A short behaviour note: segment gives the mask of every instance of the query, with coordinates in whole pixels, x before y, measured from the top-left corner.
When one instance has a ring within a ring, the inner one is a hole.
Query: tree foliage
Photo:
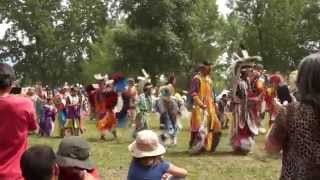
[[[222,80],[232,54],[239,49],[239,45],[243,43],[251,55],[262,55],[263,63],[268,70],[279,70],[285,72],[292,68],[296,68],[300,60],[309,53],[317,51],[320,47],[320,4],[318,0],[229,0],[229,7],[233,10],[226,18],[220,15],[215,0],[156,0],[12,0],[0,0],[0,23],[9,23],[10,27],[0,41],[0,61],[12,62],[19,74],[23,76],[25,81],[32,83],[39,81],[53,85],[61,84],[65,81],[91,81],[94,73],[111,73],[115,71],[122,71],[132,75],[140,74],[140,69],[144,68],[153,75],[161,73],[174,73],[183,79],[187,80],[193,69],[200,62],[206,60],[215,63],[219,56],[226,52],[229,56],[223,60],[224,65],[216,64],[214,75],[216,79]]]
[[[318,44],[314,42],[319,42],[319,37],[314,32],[320,28],[317,25],[319,18],[311,18],[319,16],[319,3],[312,0],[297,0],[293,1],[289,0],[231,0],[233,12],[228,19],[229,24],[235,20],[240,22],[237,26],[242,26],[242,30],[240,38],[236,41],[232,42],[236,44],[243,43],[248,49],[251,54],[257,54],[263,57],[263,63],[267,69],[281,71],[285,72],[293,68],[296,68],[301,59],[310,52],[310,46]],[[230,32],[238,36],[240,32]]]
[[[39,81],[51,84],[60,84],[65,80],[76,81],[78,75],[81,70],[80,63],[88,54],[88,47],[91,42],[96,40],[98,30],[107,24],[106,2],[98,0],[71,0],[67,1],[59,0],[28,0],[24,1],[16,0],[2,0],[0,4],[2,8],[0,21],[10,23],[11,27],[7,30],[4,38],[1,42],[1,59],[12,61],[15,65],[16,70],[31,82]]]

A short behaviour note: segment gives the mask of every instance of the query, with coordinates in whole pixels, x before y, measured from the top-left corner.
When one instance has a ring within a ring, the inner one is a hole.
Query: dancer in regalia
[[[60,137],[64,137],[65,133],[65,125],[67,118],[66,102],[65,89],[61,89],[58,95],[55,96],[55,104],[58,111],[58,117],[59,131],[59,135]]]
[[[191,120],[191,135],[189,144],[190,150],[192,154],[200,153],[204,148],[207,151],[215,152],[217,147],[220,140],[221,132],[221,125],[218,119],[215,106],[212,87],[212,81],[210,77],[211,69],[212,64],[205,62],[200,66],[199,73],[194,76],[192,80],[191,89],[189,93],[192,97],[193,101],[193,106]]]
[[[96,79],[99,86],[99,87],[96,91],[96,98],[95,102],[96,104],[95,108],[97,123],[96,127],[98,131],[100,134],[100,139],[102,140],[106,140],[105,135],[106,137],[106,133],[111,132],[115,138],[117,137],[116,132],[116,117],[114,111],[115,105],[116,107],[118,97],[117,92],[113,91],[112,80],[108,80],[108,76],[101,76],[101,74],[97,74],[99,75],[95,75],[95,79]]]
[[[52,98],[48,98],[46,103],[44,105],[42,110],[42,114],[39,125],[40,127],[40,128],[39,132],[41,136],[50,136],[53,134],[54,128],[54,123],[56,115],[57,110],[56,109],[54,105],[53,99]]]
[[[276,108],[275,105],[275,98],[277,98],[277,89],[282,80],[280,75],[274,74],[270,76],[269,81],[269,87],[268,87],[265,95],[266,107],[266,111],[269,115],[269,123],[270,127],[271,125],[274,121],[276,118],[278,113]]]
[[[260,57],[244,57],[236,62],[234,69],[234,75],[237,77],[234,83],[233,96],[233,109],[234,119],[232,123],[231,132],[231,144],[234,151],[245,154],[250,151],[254,143],[254,136],[258,135],[259,129],[260,114],[259,105],[261,101],[259,94],[261,92],[255,88],[255,82],[257,78],[254,74],[253,71],[254,62],[260,59]]]
[[[115,108],[117,123],[117,128],[121,128],[122,129],[127,127],[128,119],[128,114],[130,98],[127,92],[128,88],[128,85],[127,80],[123,73],[117,72],[119,73],[115,73],[112,75],[113,83],[113,88],[116,93],[117,93],[118,97],[118,99],[117,104]]]
[[[172,98],[172,91],[168,85],[166,86],[161,88],[160,93],[160,98],[157,105],[158,109],[157,111],[160,113],[160,117],[161,121],[159,121],[164,123],[163,132],[161,136],[161,141],[162,139],[163,144],[168,144],[167,141],[169,139],[171,140],[170,144],[175,145],[177,144],[177,130],[178,132],[177,117],[179,112],[179,108],[177,102],[177,101]]]
[[[80,97],[78,95],[77,89],[74,87],[73,86],[70,90],[70,94],[66,99],[66,106],[67,116],[66,127],[65,127],[68,131],[69,129],[69,134],[72,135],[76,136],[80,135],[80,131],[82,133],[80,125],[81,117],[80,111],[81,101]]]
[[[138,92],[135,86],[135,82],[134,79],[130,78],[128,80],[128,90],[125,92],[129,98],[129,106],[128,115],[129,123],[133,126],[135,126],[136,113],[136,109],[138,97]]]
[[[151,113],[152,109],[152,104],[153,106],[151,94],[152,92],[152,87],[153,87],[151,83],[146,83],[143,88],[143,93],[139,96],[138,100],[137,109],[137,115],[135,124],[136,124],[134,133],[134,137],[138,131],[144,130],[149,128],[148,123],[148,116],[150,111]]]

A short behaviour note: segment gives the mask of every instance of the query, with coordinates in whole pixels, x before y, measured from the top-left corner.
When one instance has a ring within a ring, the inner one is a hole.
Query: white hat
[[[137,158],[148,157],[159,156],[165,153],[166,151],[164,146],[159,143],[159,141],[158,137],[156,133],[150,130],[144,130],[139,132],[138,133],[136,139],[133,143],[128,146],[128,148],[131,153],[133,157]]]

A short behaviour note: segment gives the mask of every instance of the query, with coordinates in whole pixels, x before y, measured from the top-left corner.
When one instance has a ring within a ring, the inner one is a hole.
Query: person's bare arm
[[[184,169],[176,166],[172,164],[170,164],[167,173],[175,177],[183,177],[187,176],[188,173],[187,170]]]
[[[278,115],[275,121],[272,125],[266,137],[265,148],[266,151],[271,154],[279,153],[282,149],[284,144],[287,139],[287,135],[288,131],[287,126],[288,128],[287,121],[287,113],[286,109],[282,109]]]
[[[266,152],[272,154],[276,154],[280,152],[282,148],[282,145],[277,142],[274,141],[272,135],[270,135],[275,127],[272,127],[275,125],[272,125],[270,130],[267,134],[267,136],[265,144],[265,148]]]
[[[28,116],[27,118],[28,130],[32,132],[37,131],[39,127],[38,126],[37,120],[36,120],[37,118],[36,111],[34,106],[31,100],[28,103],[28,112],[27,116]]]

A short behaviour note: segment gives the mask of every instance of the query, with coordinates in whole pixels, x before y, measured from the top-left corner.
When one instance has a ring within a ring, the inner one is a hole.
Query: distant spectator
[[[185,169],[177,167],[174,165],[162,159],[162,155],[166,152],[165,147],[159,143],[159,140],[157,134],[150,130],[144,130],[137,133],[136,140],[131,144],[130,144],[128,148],[131,153],[133,157],[129,170],[128,175],[128,180],[135,180],[150,179],[154,180],[183,178],[187,175],[187,171]]]
[[[98,174],[94,164],[89,160],[90,153],[90,149],[89,144],[78,136],[71,136],[69,137],[65,137],[61,142],[58,149],[57,154],[57,162],[60,169],[59,180],[82,180],[86,177],[83,176],[91,177],[92,180],[99,180]]]
[[[38,145],[30,148],[22,154],[21,161],[20,160],[22,174],[25,179],[26,180],[53,180],[57,179],[59,171],[59,169],[56,163],[56,156],[54,152],[51,147],[43,145]]]
[[[283,151],[282,161],[281,180],[290,180],[294,179],[305,180],[316,180],[320,179],[320,119],[319,115],[320,109],[320,85],[319,81],[320,77],[320,54],[315,54],[308,56],[301,62],[298,73],[297,82],[297,86],[300,96],[300,102],[291,103],[283,107],[279,106],[280,112],[272,126],[270,132],[267,137],[266,146],[266,150],[271,153],[277,153]]]
[[[228,103],[227,94],[223,94],[221,99],[219,100],[218,105],[218,117],[221,123],[223,129],[224,128],[228,128],[228,123],[229,119],[227,118],[225,118],[225,112],[226,114],[225,110],[227,107]]]
[[[20,168],[20,159],[23,153],[27,148],[27,141],[28,131],[36,130],[37,127],[35,109],[33,103],[29,98],[21,97],[13,95],[10,95],[15,79],[15,73],[12,67],[4,63],[0,63],[0,138],[0,180],[18,180],[23,179]]]

